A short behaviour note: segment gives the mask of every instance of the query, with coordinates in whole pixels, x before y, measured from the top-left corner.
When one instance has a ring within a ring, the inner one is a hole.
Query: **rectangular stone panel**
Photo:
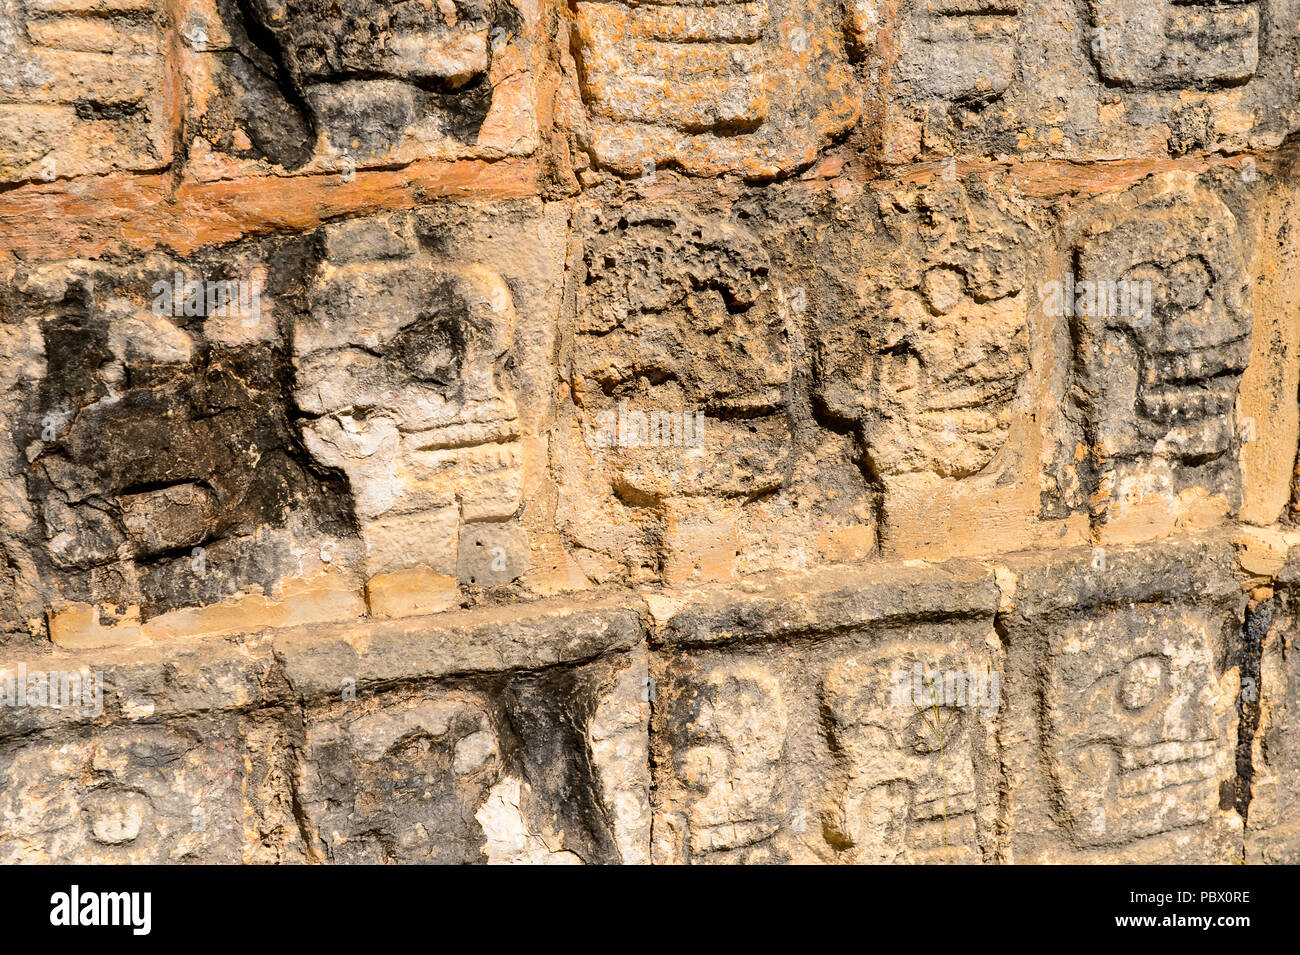
[[[809,302],[799,317],[806,327],[814,413],[820,426],[853,434],[855,461],[881,492],[876,514],[885,553],[939,555],[1013,549],[1079,532],[1073,516],[1041,513],[1038,465],[1058,401],[1051,375],[1054,329],[1040,312],[1039,289],[1044,263],[1052,253],[1039,224],[1042,211],[998,175],[959,176],[939,176],[922,186],[905,183],[842,191],[826,200],[827,209],[808,212],[811,220],[827,214],[831,224],[798,252],[819,267],[799,277]]]
[[[536,558],[532,542],[558,551],[547,513],[523,505],[547,483],[543,435],[549,419],[558,272],[564,251],[553,215],[526,201],[476,209],[462,205],[330,224],[316,233],[202,249],[186,258],[151,253],[124,264],[81,260],[9,267],[0,277],[8,350],[0,374],[7,383],[0,416],[15,437],[0,462],[8,509],[6,550],[40,593],[14,599],[6,631],[45,615],[52,640],[65,647],[93,647],[354,618],[369,609],[388,618],[454,607],[459,585],[481,592],[528,580],[568,579],[563,557]],[[513,229],[533,235],[521,254]]]
[[[681,202],[655,202],[641,209],[586,207],[577,221],[571,245],[572,333],[565,336],[561,366],[568,385],[558,409],[566,440],[552,446],[555,471],[562,476],[557,523],[579,548],[577,562],[598,579],[718,579],[749,572],[863,557],[876,546],[869,488],[851,459],[847,436],[818,429],[794,361],[807,280],[783,231],[797,228],[800,221],[719,205],[696,210]]]
[[[0,183],[53,180],[118,171],[158,170],[170,162],[172,153],[171,108],[168,95],[163,4],[149,0],[78,0],[72,3],[57,3],[46,0],[6,0],[0,7]]]
[[[1100,160],[1248,150],[1280,144],[1298,125],[1295,60],[1298,7],[1294,0],[1225,0],[1221,2],[1094,0],[1065,10],[1054,0],[975,0],[959,3],[900,3],[896,20],[897,52],[884,135],[886,161],[1015,155],[1020,157]]]
[[[62,736],[11,741],[0,748],[0,812],[7,821],[0,834],[0,857],[7,863],[77,862],[98,864],[267,863],[303,860],[291,806],[285,714],[272,710],[250,715],[221,715],[152,724],[122,724]]]
[[[291,370],[282,345],[308,251],[301,239],[204,251],[186,260],[153,254],[126,265],[82,260],[9,268],[0,280],[12,345],[3,369],[7,396],[1,415],[13,439],[0,465],[9,508],[7,547],[32,566],[33,582],[41,587],[52,640],[70,648],[145,641],[188,632],[235,632],[360,612],[360,599],[337,569],[357,560],[350,495],[342,477],[318,470],[301,448],[291,404],[281,384]]]
[[[655,787],[654,861],[661,863],[980,863],[998,858],[998,723],[1001,710],[1001,646],[992,624],[997,598],[991,579],[972,566],[952,565],[907,573],[900,567],[876,584],[813,587],[777,580],[726,600],[720,593],[701,594],[685,607],[663,609],[667,647],[653,670],[657,699],[651,729]]]
[[[1044,287],[1043,309],[1069,328],[1071,369],[1067,393],[1072,409],[1060,433],[1057,487],[1074,495],[1104,539],[1159,535],[1175,527],[1210,526],[1243,505],[1243,460],[1255,440],[1277,440],[1270,427],[1259,426],[1264,414],[1259,397],[1246,406],[1240,399],[1243,376],[1251,362],[1256,285],[1274,269],[1268,260],[1250,262],[1254,217],[1268,186],[1243,182],[1227,171],[1217,177],[1197,177],[1181,172],[1152,177],[1134,187],[1072,207],[1057,278]]]
[[[1241,774],[1239,800],[1246,814],[1245,861],[1254,864],[1295,864],[1300,857],[1295,845],[1300,828],[1300,753],[1296,738],[1296,714],[1300,712],[1300,669],[1296,662],[1296,565],[1290,561],[1280,574],[1282,585],[1273,595],[1253,605],[1244,630],[1241,652],[1243,733],[1239,737],[1238,764]]]
[[[406,163],[423,159],[451,160],[528,155],[540,145],[538,97],[550,67],[550,51],[537,3],[513,0],[459,0],[423,5],[350,0],[342,5],[308,0],[255,0],[246,4],[219,0],[187,0],[182,4],[180,53],[187,107],[184,136],[189,152],[188,175],[207,180],[243,175],[332,172],[350,182],[357,169]]]
[[[525,505],[547,482],[541,436],[550,418],[558,282],[564,248],[556,214],[544,213],[537,201],[473,207],[459,204],[342,222],[321,229],[324,254],[307,273],[306,305],[292,330],[297,403],[305,413],[303,440],[316,461],[347,474],[364,549],[367,578],[422,569],[466,588],[483,589],[508,585],[531,572],[555,572],[534,560],[530,542],[551,530],[536,509],[524,518]]]
[[[1008,647],[1007,709],[1002,737],[1008,776],[1008,863],[1228,863],[1240,857],[1242,820],[1235,807],[1240,672],[1234,657],[1241,621],[1242,594],[1231,574],[1231,549],[1223,540],[1211,539],[1202,542],[1072,551],[1007,561],[1004,573],[1012,607],[1002,623]]]
[[[647,736],[650,696],[644,652],[609,657],[594,663],[390,691],[314,704],[306,710],[306,741],[294,788],[311,859],[337,863],[639,864],[648,860],[650,829]]]
[[[864,84],[853,65],[865,52],[849,39],[858,20],[850,11],[797,0],[708,0],[704,2],[581,2],[577,2],[572,33],[583,116],[580,137],[600,165],[623,175],[639,174],[663,164],[703,177],[731,171],[753,179],[770,179],[811,163],[830,140],[850,128],[861,116]]]

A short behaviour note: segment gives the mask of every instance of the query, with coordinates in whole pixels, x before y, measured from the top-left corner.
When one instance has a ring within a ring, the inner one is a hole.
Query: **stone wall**
[[[1300,0],[178,0],[0,0],[0,619],[0,861],[745,863],[1300,862],[1297,629],[1300,591]]]

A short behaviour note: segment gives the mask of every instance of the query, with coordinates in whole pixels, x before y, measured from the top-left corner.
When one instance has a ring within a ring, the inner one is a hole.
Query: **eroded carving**
[[[656,861],[745,862],[779,861],[781,853],[772,840],[784,823],[781,765],[786,735],[787,713],[779,679],[758,665],[721,664],[675,688],[668,706],[671,741],[671,775],[665,801],[675,810],[663,818],[658,851],[670,857]]]
[[[785,320],[768,285],[770,262],[757,238],[738,223],[713,221],[672,208],[609,214],[596,219],[585,255],[586,281],[580,289],[578,338],[574,365],[590,444],[608,466],[616,490],[632,503],[648,505],[671,497],[752,495],[782,485],[790,431],[785,415],[791,366]],[[684,416],[669,420],[668,433],[643,434],[639,426],[643,416],[648,427],[655,412]]]
[[[42,178],[47,181],[83,175],[101,174],[115,169],[142,170],[165,166],[171,154],[164,80],[163,4],[150,0],[73,0],[64,4],[38,0],[5,0],[0,5],[0,182]]]
[[[1250,79],[1257,69],[1260,50],[1260,3],[1255,0],[1228,0],[1224,2],[1197,2],[1193,0],[1149,0],[1137,4],[1123,0],[1088,0],[1094,32],[1091,47],[1098,70],[1105,82],[1134,89],[1211,88],[1237,85]]]
[[[261,65],[262,73],[280,77],[286,102],[279,110],[301,108],[332,153],[361,160],[385,155],[414,142],[420,152],[439,151],[444,143],[506,147],[530,131],[514,120],[532,116],[527,94],[513,88],[504,94],[506,113],[493,114],[498,86],[525,65],[517,44],[526,23],[512,0],[444,0],[438,3],[388,3],[377,0],[347,0],[341,3],[318,0],[246,0],[241,6],[253,37],[265,36],[265,50],[248,50],[253,63],[268,55],[274,62]],[[279,95],[237,61],[229,66],[234,80],[248,87],[250,110],[269,110]],[[252,115],[246,121],[256,128],[264,120]],[[292,162],[301,165],[312,151]]]
[[[401,691],[311,711],[298,792],[311,853],[327,861],[376,863],[455,862],[554,864],[636,862],[648,856],[648,778],[644,663],[613,657],[584,667],[520,674],[457,689],[428,689],[413,695]]]
[[[1232,212],[1215,196],[1192,185],[1171,183],[1101,214],[1076,245],[1075,262],[1079,280],[1096,289],[1137,289],[1148,301],[1139,309],[1112,294],[1077,300],[1071,310],[1075,347],[1075,400],[1081,409],[1097,475],[1091,491],[1095,516],[1104,517],[1110,501],[1162,496],[1169,500],[1191,485],[1233,500],[1241,482],[1235,458],[1235,406],[1241,377],[1249,361],[1252,325],[1250,297]]]
[[[856,297],[858,310],[848,322],[841,313],[817,318],[817,394],[829,415],[856,424],[871,468],[887,482],[914,472],[960,478],[983,471],[1006,441],[1015,415],[1015,402],[1030,366],[1027,223],[1006,200],[941,183],[926,189],[891,194],[880,201],[879,211],[887,242],[880,245],[886,262],[871,261],[856,272],[856,286],[843,292]]]
[[[813,161],[819,148],[856,121],[861,111],[849,58],[869,39],[872,4],[859,3],[849,15],[839,6],[777,0],[723,0],[596,2],[579,0],[575,28],[582,92],[589,113],[584,139],[600,163],[623,174],[640,173],[646,164],[674,164],[697,176],[739,171],[750,178],[769,178]],[[860,42],[852,47],[845,41],[851,33]]]
[[[213,603],[249,588],[269,595],[280,581],[306,572],[312,552],[329,551],[345,563],[348,538],[355,539],[349,496],[341,478],[322,473],[304,452],[290,419],[291,405],[283,385],[290,373],[277,328],[276,303],[293,288],[302,252],[291,243],[278,253],[284,271],[268,277],[264,250],[250,247],[180,263],[154,256],[128,267],[77,261],[11,272],[4,277],[4,307],[29,333],[26,375],[10,384],[25,400],[8,424],[25,463],[13,472],[31,509],[32,523],[12,526],[10,537],[28,542],[51,594],[65,600],[113,606],[117,615],[138,622],[177,608]],[[243,286],[247,312],[225,293]]]
[[[37,742],[0,755],[0,811],[8,821],[0,838],[0,857],[8,863],[52,862],[73,857],[103,864],[249,863],[291,861],[294,826],[287,800],[282,799],[288,771],[284,738],[271,721],[218,719],[206,722],[102,728],[89,737]]]
[[[1016,66],[1015,54],[1021,24],[1022,0],[917,0],[903,19],[900,40],[900,75],[915,98],[932,97],[949,100],[974,102],[991,100],[1005,92],[1014,78]]]
[[[988,784],[991,727],[998,711],[996,675],[983,660],[977,664],[945,645],[913,644],[881,649],[832,666],[822,689],[831,749],[842,766],[842,776],[833,788],[824,823],[828,842],[851,863],[968,863],[982,860],[981,842],[991,817],[992,788]]]
[[[1238,657],[1241,669],[1241,725],[1238,732],[1238,767],[1246,763],[1245,745],[1250,745],[1248,781],[1239,770],[1237,803],[1246,817],[1246,862],[1277,864],[1295,863],[1300,856],[1296,835],[1300,827],[1300,792],[1295,782],[1300,778],[1300,743],[1296,731],[1296,714],[1300,712],[1300,655],[1297,651],[1294,593],[1288,593],[1253,608],[1247,616]],[[1252,655],[1258,651],[1258,666],[1251,665]]]
[[[482,862],[486,836],[475,818],[501,773],[498,739],[482,702],[470,696],[448,696],[401,705],[349,719],[313,722],[300,787],[303,810],[319,839],[317,851],[332,861],[359,863],[402,862]]]
[[[1232,774],[1232,751],[1224,722],[1231,716],[1231,687],[1225,695],[1215,663],[1214,637],[1204,616],[1168,608],[1119,610],[1103,617],[1067,624],[1050,633],[1050,669],[1045,702],[1046,748],[1052,782],[1059,794],[1063,820],[1073,843],[1080,848],[1123,843],[1208,822],[1219,807],[1220,783]]]
[[[472,575],[478,564],[460,553],[462,523],[507,521],[519,508],[522,476],[519,416],[512,386],[516,315],[513,294],[501,275],[483,266],[442,259],[421,250],[407,219],[398,218],[347,223],[328,232],[326,260],[320,264],[309,294],[309,306],[294,335],[298,403],[312,419],[304,428],[307,445],[320,461],[342,469],[351,481],[371,575],[423,565],[453,577],[459,568]],[[497,568],[492,582],[503,582],[523,571],[519,566]]]

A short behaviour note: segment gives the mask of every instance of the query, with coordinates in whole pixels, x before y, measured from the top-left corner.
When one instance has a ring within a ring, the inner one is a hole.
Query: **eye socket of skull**
[[[427,382],[455,391],[446,397],[463,402],[510,401],[508,377],[514,368],[513,343],[514,305],[507,286],[497,276],[476,273],[468,278],[452,278],[440,283],[431,296],[440,306],[403,328],[385,347],[385,357],[415,380]]]
[[[461,379],[468,351],[465,323],[437,313],[423,316],[403,329],[389,342],[385,355],[414,379],[449,387]]]
[[[1153,313],[1157,315],[1167,314],[1169,281],[1165,267],[1151,262],[1143,262],[1127,270],[1121,278],[1121,282],[1151,288],[1151,302]]]
[[[935,315],[945,315],[953,311],[969,298],[966,276],[958,270],[947,266],[938,266],[927,271],[923,280],[922,291],[930,311]]]
[[[1122,277],[1122,284],[1150,289],[1150,302],[1153,315],[1163,323],[1176,314],[1190,312],[1203,306],[1210,298],[1214,282],[1213,274],[1208,264],[1200,255],[1186,257],[1168,266],[1161,266],[1151,263],[1143,263],[1128,270]]]
[[[1147,710],[1164,697],[1167,686],[1167,668],[1164,660],[1155,656],[1145,656],[1132,661],[1124,670],[1119,680],[1117,693],[1120,704],[1126,711],[1137,714]]]
[[[1175,263],[1166,270],[1167,277],[1170,284],[1169,297],[1171,306],[1184,310],[1190,310],[1199,307],[1209,299],[1214,280],[1210,267],[1201,256],[1189,256]]]

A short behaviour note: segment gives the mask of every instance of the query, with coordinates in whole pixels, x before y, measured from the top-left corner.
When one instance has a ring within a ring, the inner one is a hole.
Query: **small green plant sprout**
[[[945,721],[944,714],[945,707],[940,705],[942,701],[942,691],[936,687],[935,675],[928,675],[922,679],[924,690],[921,701],[913,700],[913,705],[926,728],[933,734],[938,755],[940,781],[943,794],[943,810],[944,858],[945,864],[950,864],[950,845],[948,825],[948,790],[944,760],[945,733],[951,722],[951,714]]]

